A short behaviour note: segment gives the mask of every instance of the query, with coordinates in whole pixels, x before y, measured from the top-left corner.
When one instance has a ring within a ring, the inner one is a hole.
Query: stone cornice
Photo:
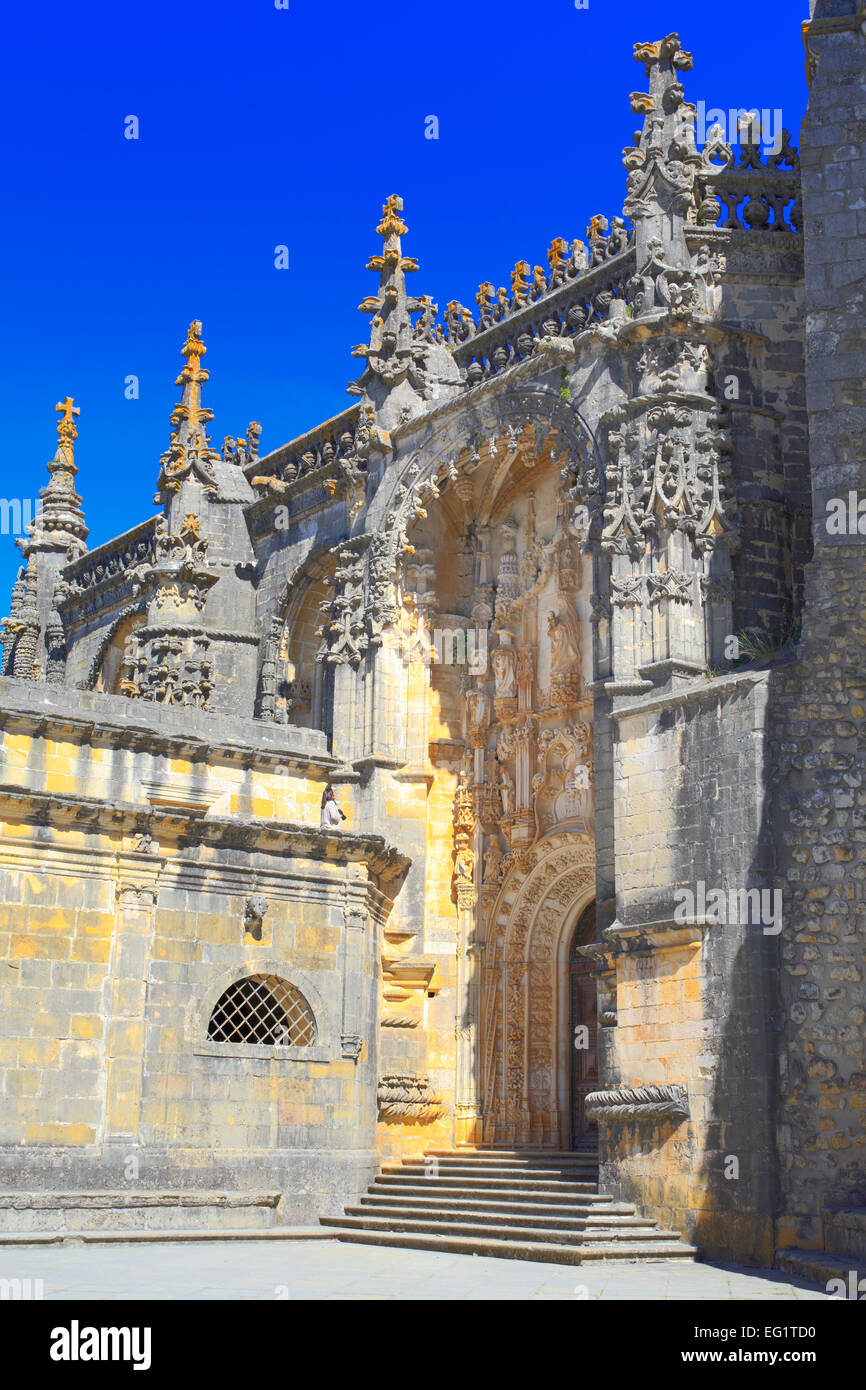
[[[825,16],[802,22],[801,27],[803,43],[806,55],[806,76],[808,85],[811,90],[817,68],[818,55],[811,48],[809,41],[826,36],[844,32],[859,33],[866,38],[866,4],[858,3],[855,10],[853,4],[849,13],[841,15]]]
[[[668,708],[702,702],[734,693],[742,689],[767,684],[775,667],[757,671],[737,672],[670,691],[631,700],[627,705],[611,708],[610,717],[619,721]]]
[[[45,792],[7,785],[0,787],[0,814],[6,818],[53,827],[118,834],[149,833],[161,844],[181,840],[223,849],[275,853],[283,857],[329,861],[337,864],[364,863],[373,874],[386,880],[401,876],[412,862],[378,834],[366,835],[307,826],[292,822],[236,814],[231,816],[204,815],[196,808],[177,806],[167,808],[67,793]]]

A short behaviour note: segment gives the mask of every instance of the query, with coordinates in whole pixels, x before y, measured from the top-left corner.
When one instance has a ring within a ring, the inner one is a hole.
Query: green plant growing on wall
[[[737,670],[775,664],[787,658],[801,640],[802,630],[801,620],[791,618],[776,636],[758,627],[749,627],[735,634],[738,654],[725,665],[709,666],[705,667],[705,677],[710,680]]]

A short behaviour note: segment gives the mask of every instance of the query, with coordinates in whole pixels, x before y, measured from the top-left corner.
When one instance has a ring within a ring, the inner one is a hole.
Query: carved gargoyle
[[[268,900],[261,894],[252,894],[245,900],[244,915],[244,929],[252,935],[257,940],[261,939],[263,919],[268,910]]]

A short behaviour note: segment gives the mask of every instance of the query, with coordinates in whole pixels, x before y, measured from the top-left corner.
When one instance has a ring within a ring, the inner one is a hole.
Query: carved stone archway
[[[486,1142],[559,1148],[570,1144],[570,1078],[568,972],[569,949],[575,922],[596,893],[594,842],[583,834],[557,832],[536,843],[504,880],[491,916],[485,954],[482,1030],[482,1079]]]

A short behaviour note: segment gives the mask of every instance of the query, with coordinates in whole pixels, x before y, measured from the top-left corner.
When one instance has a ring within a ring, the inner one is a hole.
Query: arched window
[[[208,1039],[213,1042],[275,1046],[307,1047],[315,1043],[317,1034],[315,1018],[309,1005],[301,993],[288,982],[270,974],[248,976],[232,983],[222,994],[214,1008],[208,1024]]]

